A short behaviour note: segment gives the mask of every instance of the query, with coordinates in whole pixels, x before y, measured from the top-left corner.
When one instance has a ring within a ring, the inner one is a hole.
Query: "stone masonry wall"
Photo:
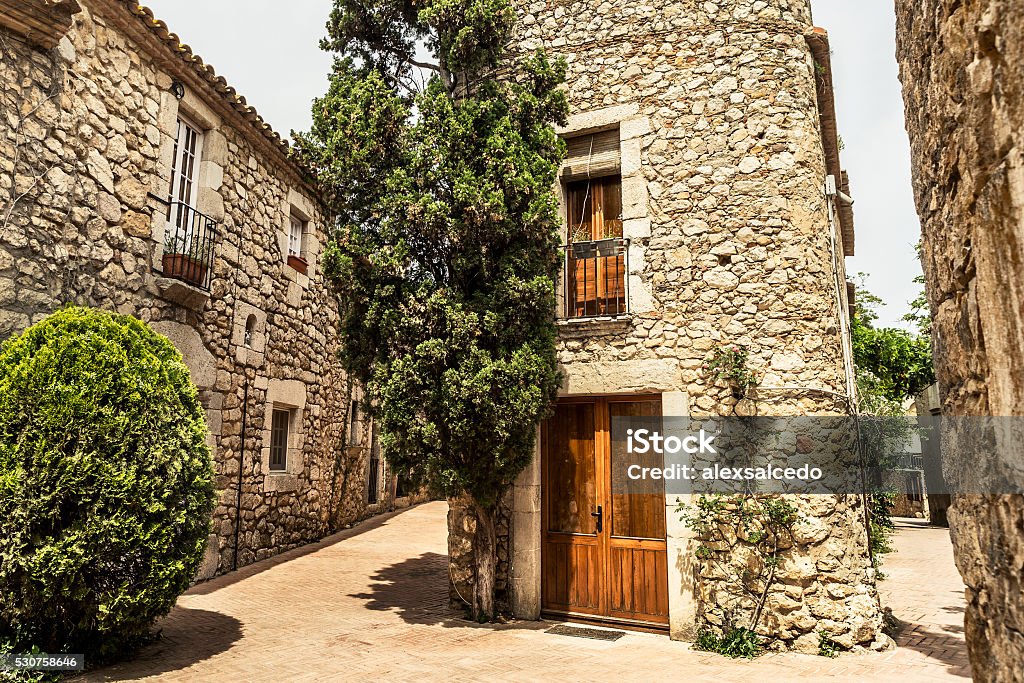
[[[708,378],[701,366],[715,348],[738,343],[750,350],[750,366],[764,373],[755,401],[743,400],[737,412],[786,415],[846,413],[848,406],[848,347],[844,338],[847,316],[841,243],[825,188],[826,166],[817,107],[818,69],[805,38],[812,25],[807,0],[656,1],[639,4],[626,0],[530,2],[520,2],[520,49],[525,53],[540,47],[567,60],[571,117],[564,136],[618,126],[620,135],[624,236],[629,238],[630,317],[615,320],[561,321],[560,360],[567,376],[566,395],[680,391],[687,397],[690,414],[728,414],[735,404],[727,387]],[[816,652],[819,629],[847,647],[885,645],[873,568],[869,564],[861,501],[853,495],[799,502],[815,523],[783,560],[762,633],[778,638],[779,646]],[[725,615],[715,596],[728,591],[706,566],[696,589],[700,622],[721,626]]]
[[[914,190],[922,227],[922,258],[933,319],[933,342],[943,415],[1024,416],[1024,70],[1024,5],[1018,2],[897,1],[897,45],[912,154]],[[1024,497],[1017,495],[955,495],[948,516],[957,564],[967,587],[966,637],[975,680],[991,682],[1024,681],[1024,585]],[[985,492],[1008,471],[1023,471],[1019,436],[996,435],[992,447],[979,458],[965,458],[957,449],[943,450],[943,474],[953,491]]]
[[[345,447],[348,406],[353,395],[335,360],[335,301],[321,280],[317,258],[324,236],[322,215],[301,175],[259,125],[245,119],[139,16],[118,0],[92,0],[75,16],[69,32],[52,51],[30,45],[22,35],[0,28],[0,339],[16,333],[66,303],[83,304],[137,316],[168,336],[184,355],[208,413],[219,497],[202,577],[231,569],[316,539],[367,514],[365,494],[368,437],[355,447]],[[166,195],[178,111],[184,111],[204,129],[203,162],[198,171],[198,208],[219,223],[209,295],[162,275],[161,251],[165,209],[146,194]],[[268,472],[270,403],[279,401],[296,409],[287,472]],[[301,275],[284,262],[288,215],[300,210],[308,221],[309,276]],[[174,78],[185,84],[185,97],[180,101],[169,91]],[[240,521],[235,511],[239,474],[241,478]],[[243,420],[245,443],[241,469]]]

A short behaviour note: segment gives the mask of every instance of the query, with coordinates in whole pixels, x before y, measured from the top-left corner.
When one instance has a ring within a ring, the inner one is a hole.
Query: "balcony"
[[[164,240],[162,259],[162,268],[163,276],[184,282],[205,292],[209,291],[213,267],[214,250],[218,235],[216,221],[183,202],[177,201],[168,201],[154,197],[167,206],[167,223]]]
[[[629,310],[628,272],[629,266],[629,239],[613,237],[599,240],[575,242],[564,247],[565,253],[563,281],[564,317],[568,319],[613,318],[628,316]]]

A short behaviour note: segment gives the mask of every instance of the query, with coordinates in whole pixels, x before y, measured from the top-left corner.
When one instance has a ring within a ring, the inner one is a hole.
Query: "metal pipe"
[[[235,521],[234,538],[233,571],[238,569],[238,554],[241,520],[240,516],[241,506],[242,484],[245,449],[245,437],[247,418],[247,406],[250,382],[247,377],[244,387],[240,436],[239,461],[237,479]]]

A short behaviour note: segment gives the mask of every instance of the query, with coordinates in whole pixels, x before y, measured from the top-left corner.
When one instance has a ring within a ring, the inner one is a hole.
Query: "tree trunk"
[[[492,620],[494,616],[494,601],[497,555],[495,524],[495,508],[482,506],[474,501],[476,520],[476,529],[474,539],[474,552],[475,576],[472,615],[473,619],[481,623]]]

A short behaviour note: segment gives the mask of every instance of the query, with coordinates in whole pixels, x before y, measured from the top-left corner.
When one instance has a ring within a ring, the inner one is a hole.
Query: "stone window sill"
[[[559,337],[563,338],[584,337],[599,335],[623,334],[631,328],[634,316],[627,314],[619,316],[560,319],[556,321]]]
[[[290,473],[286,471],[272,471],[266,474],[264,481],[264,492],[274,491],[283,492],[293,491],[298,489],[299,481],[298,475]]]

